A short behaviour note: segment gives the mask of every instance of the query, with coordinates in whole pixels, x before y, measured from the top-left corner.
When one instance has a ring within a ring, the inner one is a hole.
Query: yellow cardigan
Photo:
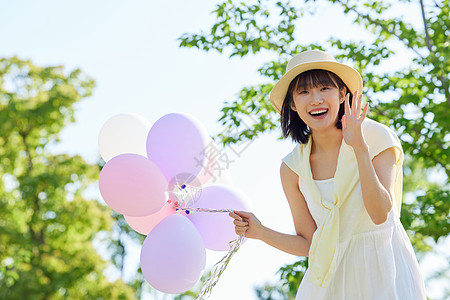
[[[312,177],[309,159],[312,141],[311,137],[306,144],[298,144],[283,160],[299,177],[307,186],[314,200],[330,212],[325,220],[314,233],[309,253],[309,266],[310,272],[309,281],[322,287],[327,287],[334,276],[337,266],[339,244],[350,239],[353,232],[352,219],[340,220],[340,214],[351,215],[348,210],[352,209],[351,203],[355,201],[363,201],[361,190],[356,188],[359,183],[359,173],[356,158],[352,147],[346,144],[343,139],[339,153],[334,181],[333,204],[323,200],[319,190]],[[396,154],[396,179],[394,189],[394,207],[400,216],[400,211],[402,195],[402,175],[403,153],[400,141],[396,134],[387,126],[366,118],[361,126],[365,140],[369,147],[369,154],[371,161],[376,155],[389,148],[394,147]]]

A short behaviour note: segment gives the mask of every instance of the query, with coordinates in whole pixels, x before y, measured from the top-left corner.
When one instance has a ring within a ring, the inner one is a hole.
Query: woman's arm
[[[342,119],[343,131],[343,136],[346,143],[353,147],[356,156],[358,167],[363,199],[366,210],[374,223],[378,225],[385,222],[393,205],[393,199],[396,169],[396,162],[395,151],[393,147],[385,150],[371,160],[370,159],[368,147],[364,139],[361,126],[367,114],[368,104],[366,104],[361,116],[362,94],[356,91],[354,97],[356,101],[350,109],[349,102],[349,94],[345,99],[345,114]]]
[[[393,200],[396,166],[395,148],[390,148],[382,152],[371,161],[370,160],[367,146],[362,148],[355,149],[355,153],[357,160],[363,199],[365,207],[374,224],[380,225],[386,221],[389,213],[393,205]]]
[[[298,182],[298,176],[283,162],[280,168],[280,172],[283,189],[289,203],[294,223],[295,229],[297,234],[295,235],[280,233],[262,225],[260,221],[251,213],[245,212],[240,212],[230,213],[231,217],[235,218],[236,234],[243,234],[247,237],[261,240],[269,245],[287,253],[299,256],[308,256],[310,246],[313,234],[316,229],[316,225],[310,213],[305,200],[299,189]]]

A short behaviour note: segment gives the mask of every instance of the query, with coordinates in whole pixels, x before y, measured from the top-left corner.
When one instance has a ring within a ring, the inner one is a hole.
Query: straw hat
[[[363,87],[362,79],[358,71],[346,65],[337,62],[335,58],[326,52],[318,50],[312,50],[303,52],[293,57],[288,63],[285,75],[275,84],[270,94],[270,100],[275,110],[279,113],[281,113],[281,109],[289,86],[292,80],[298,75],[303,72],[314,69],[320,69],[330,71],[334,73],[341,78],[353,94],[357,90],[361,92]]]

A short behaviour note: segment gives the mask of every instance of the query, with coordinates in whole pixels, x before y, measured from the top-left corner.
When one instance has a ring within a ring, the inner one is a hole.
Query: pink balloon
[[[148,283],[154,288],[165,293],[175,294],[184,292],[192,288],[200,278],[206,263],[206,251],[201,237],[193,224],[185,217],[179,214],[175,214],[165,218],[148,234],[142,246],[140,257],[140,263],[143,274]]]
[[[148,216],[141,217],[137,217],[125,216],[124,217],[128,225],[132,228],[137,232],[144,235],[148,235],[151,230],[161,221],[168,216],[172,215],[176,213],[176,210],[171,204],[167,203],[162,207],[162,209],[155,213]]]
[[[177,113],[170,113],[157,120],[150,130],[147,139],[147,152],[148,156],[161,170],[169,183],[175,180],[181,184],[188,183],[196,178],[196,177],[207,163],[207,159],[210,155],[208,152],[208,143],[212,141],[203,125],[196,119],[190,115]]]
[[[232,218],[226,213],[194,212],[188,215],[188,217],[196,227],[203,239],[206,248],[217,251],[225,251],[229,250],[229,242],[237,238]],[[246,197],[239,191],[229,186],[217,184],[219,185],[211,185],[204,188],[198,192],[198,197],[194,197],[196,203],[190,203],[189,206],[196,208],[219,209],[248,210],[244,202]]]
[[[160,210],[167,200],[167,183],[162,173],[154,163],[145,157],[135,154],[121,154],[108,161],[101,171],[99,179],[99,188],[102,196],[105,201],[112,209],[124,215],[135,217],[146,216],[155,213]]]

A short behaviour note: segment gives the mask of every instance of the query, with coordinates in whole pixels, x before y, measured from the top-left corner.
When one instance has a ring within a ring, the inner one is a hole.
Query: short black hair
[[[349,101],[351,108],[352,102],[352,95],[349,88],[345,84],[339,76],[332,72],[320,69],[312,69],[304,72],[296,76],[291,82],[283,102],[280,119],[283,136],[286,138],[290,137],[295,142],[303,144],[308,142],[311,131],[304,121],[299,117],[298,113],[291,108],[293,97],[292,98],[293,92],[306,87],[331,86],[337,87],[340,91],[345,87],[350,94]],[[342,125],[341,121],[342,117],[345,113],[345,102],[340,104],[336,126],[338,129],[342,129]]]

